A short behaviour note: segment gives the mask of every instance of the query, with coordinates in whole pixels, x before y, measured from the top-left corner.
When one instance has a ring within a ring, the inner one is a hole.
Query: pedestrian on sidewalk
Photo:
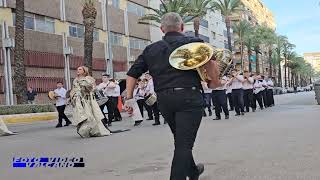
[[[29,104],[35,104],[35,98],[37,95],[36,91],[30,86],[30,88],[29,86],[26,94],[27,98],[28,105]]]
[[[65,126],[69,126],[71,123],[71,122],[65,114],[64,111],[65,111],[67,98],[66,97],[67,90],[64,88],[63,87],[63,82],[59,81],[58,83],[57,81],[57,89],[54,90],[56,100],[55,105],[57,109],[58,113],[58,125],[57,123],[56,128],[58,128],[62,127],[62,120],[64,119],[66,122]]]
[[[187,176],[191,180],[198,180],[204,169],[204,164],[195,164],[192,152],[193,147],[201,121],[204,101],[203,100],[201,90],[201,78],[195,70],[183,71],[176,69],[169,64],[169,55],[177,48],[183,45],[194,42],[202,42],[204,41],[196,37],[188,37],[183,34],[184,26],[182,19],[179,14],[171,12],[164,15],[161,20],[161,30],[165,35],[162,40],[154,43],[146,47],[143,52],[134,63],[127,74],[127,99],[133,99],[133,91],[136,84],[137,80],[142,74],[148,70],[154,81],[154,87],[158,100],[161,113],[169,125],[175,141],[175,147],[171,170],[170,180],[186,180]],[[216,62],[210,60],[206,66],[208,75],[212,79],[209,87],[212,88],[219,86],[219,71]],[[134,111],[128,102],[125,106],[126,111],[130,114]]]

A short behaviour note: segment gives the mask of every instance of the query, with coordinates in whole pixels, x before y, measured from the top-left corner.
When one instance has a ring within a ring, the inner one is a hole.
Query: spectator
[[[35,104],[35,96],[37,96],[37,94],[33,89],[32,87],[28,87],[28,90],[26,96],[27,94],[27,100],[28,104]]]

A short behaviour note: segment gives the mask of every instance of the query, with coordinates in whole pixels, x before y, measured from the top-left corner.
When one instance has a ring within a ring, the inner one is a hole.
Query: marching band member
[[[227,101],[226,87],[228,82],[226,76],[225,76],[223,77],[222,77],[220,81],[221,81],[221,86],[214,89],[213,89],[212,93],[214,101],[213,99],[213,101],[215,105],[215,112],[216,118],[212,120],[221,120],[221,116],[220,114],[222,109],[225,115],[225,119],[229,119],[229,113]]]
[[[207,82],[203,82],[202,80],[201,85],[202,83],[202,87],[204,91],[204,96],[205,106],[204,110],[203,108],[203,116],[205,117],[207,116],[205,110],[206,107],[207,109],[208,107],[209,116],[212,116],[211,103],[212,97],[213,99],[212,94],[212,89],[209,88]]]
[[[240,75],[237,69],[234,69],[233,68],[231,76],[232,75],[231,83],[232,93],[233,101],[235,106],[236,116],[243,115],[244,115],[244,109],[243,92],[243,85],[244,79],[242,75]]]
[[[268,106],[267,91],[268,86],[265,79],[265,76],[261,76],[261,80],[259,80],[263,83],[262,84],[264,90],[262,92],[262,96],[264,107],[267,108]]]
[[[104,123],[105,123],[109,126],[113,125],[112,124],[112,120],[114,119],[114,109],[112,101],[110,98],[111,96],[111,90],[115,88],[116,87],[115,84],[114,84],[109,81],[109,77],[110,75],[106,73],[103,73],[102,76],[102,83],[100,83],[97,87],[98,90],[102,90],[105,96],[106,96],[110,99],[104,104],[100,105],[100,108],[104,116]],[[108,114],[108,118],[106,118],[105,114],[103,111],[105,107],[106,106],[107,106]]]
[[[269,107],[274,106],[274,99],[273,90],[274,84],[272,78],[268,77],[266,81],[267,85],[267,93],[268,105]]]
[[[248,111],[249,113],[250,106],[252,109],[253,93],[253,89],[254,79],[250,74],[248,71],[244,71],[244,80],[243,84],[244,94],[244,105],[247,113]]]
[[[148,112],[149,119],[153,119],[153,114],[155,118],[155,123],[152,125],[155,126],[160,125],[160,112],[158,108],[158,103],[156,102],[151,106],[148,107],[150,108]],[[146,72],[145,77],[147,81],[147,85],[145,91],[146,94],[144,95],[147,96],[153,94],[155,94],[154,87],[154,85],[152,77],[148,72],[147,74]]]
[[[252,103],[253,107],[253,112],[255,112],[256,108],[256,101],[257,101],[259,105],[261,110],[263,109],[262,94],[264,89],[263,86],[261,79],[261,77],[262,76],[258,75],[255,77],[254,88],[254,92],[253,105]]]
[[[122,119],[120,112],[118,108],[118,99],[120,95],[120,87],[117,82],[113,79],[112,79],[109,81],[115,84],[115,88],[112,89],[110,93],[110,97],[113,105],[113,109],[114,115],[113,114],[114,120],[115,121],[121,121]]]
[[[64,112],[66,107],[66,95],[67,91],[64,87],[63,89],[63,82],[57,82],[57,89],[54,90],[56,102],[55,105],[58,112],[58,125],[57,123],[56,128],[62,127],[62,120],[64,119],[66,122],[65,126],[69,126],[71,123],[71,122],[65,114]]]
[[[144,82],[140,79],[138,79],[137,84],[135,88],[133,93],[134,97],[134,98],[137,102],[142,118],[144,117],[143,107],[144,107],[148,106],[146,105],[144,100],[145,94],[145,87]],[[144,120],[136,120],[134,126],[136,126],[140,125],[143,121]]]
[[[230,109],[228,110],[230,111],[234,111],[234,105],[232,95],[232,91],[231,82],[232,76],[230,75],[228,75],[227,80],[226,89],[227,87],[226,92],[228,101]]]

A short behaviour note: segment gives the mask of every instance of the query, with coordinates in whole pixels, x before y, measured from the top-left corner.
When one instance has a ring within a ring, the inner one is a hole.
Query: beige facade
[[[304,57],[305,61],[311,64],[314,69],[318,72],[320,72],[320,52],[312,52],[310,53],[304,53]]]
[[[44,93],[55,88],[57,81],[65,80],[64,65],[65,60],[64,47],[65,43],[74,50],[70,56],[71,80],[75,75],[74,70],[78,66],[83,64],[84,44],[83,35],[84,31],[82,15],[82,1],[78,0],[25,0],[25,48],[26,52],[25,59],[25,63],[27,67],[28,85],[33,87],[40,93]],[[129,59],[135,59],[142,51],[146,45],[150,43],[150,26],[138,24],[138,19],[147,12],[145,6],[148,6],[148,0],[96,0],[95,3],[97,11],[97,15],[94,36],[93,63],[94,75],[99,81],[101,73],[107,71],[107,59],[112,59],[115,78],[123,78],[128,67]],[[0,104],[4,103],[4,74],[3,67],[4,61],[2,44],[3,46],[2,27],[4,21],[9,27],[9,36],[14,39],[15,11],[15,0],[1,0],[0,7]],[[46,95],[38,97],[38,102],[46,102]],[[107,52],[110,44],[111,53]],[[111,34],[108,34],[108,23],[110,30]],[[65,42],[64,35],[67,37]],[[14,55],[14,50],[11,54]]]

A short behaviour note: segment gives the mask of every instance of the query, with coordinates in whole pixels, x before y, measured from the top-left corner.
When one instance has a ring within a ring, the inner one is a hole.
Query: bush
[[[0,106],[0,115],[4,115],[21,114],[35,113],[48,112],[53,112],[55,111],[55,107],[53,105],[49,104],[45,104],[41,105],[22,105],[4,106]]]

